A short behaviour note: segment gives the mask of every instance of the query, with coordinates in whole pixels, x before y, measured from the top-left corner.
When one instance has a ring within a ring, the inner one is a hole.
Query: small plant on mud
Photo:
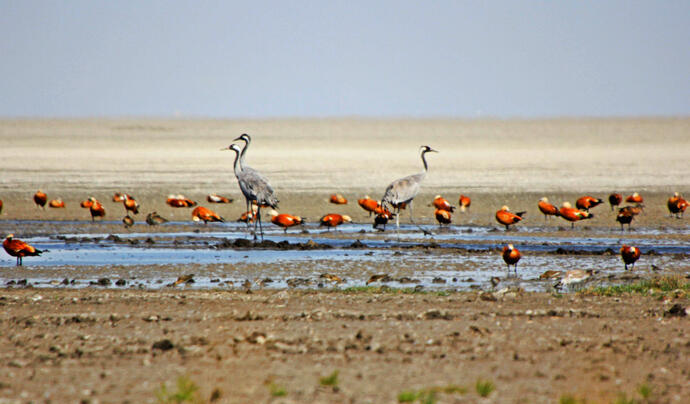
[[[270,393],[272,397],[283,397],[287,395],[287,392],[285,388],[281,386],[274,383],[270,383],[268,386]]]
[[[495,386],[492,381],[485,380],[481,380],[481,379],[476,382],[475,388],[478,394],[482,397],[487,397],[495,390]]]
[[[570,395],[563,395],[559,400],[559,404],[585,404],[585,401],[577,399],[574,397]]]
[[[638,392],[640,395],[644,400],[648,400],[651,396],[652,390],[651,388],[648,384],[644,383],[639,386],[638,387]]]
[[[658,295],[663,296],[672,293],[683,295],[690,293],[690,283],[683,276],[659,276],[648,280],[644,280],[626,285],[615,285],[603,287],[597,287],[586,289],[579,293],[586,295],[609,296],[618,296],[623,294]]]
[[[432,404],[436,402],[436,397],[437,393],[454,394],[465,394],[468,390],[463,387],[451,384],[446,386],[436,386],[424,389],[421,389],[417,391],[411,390],[404,391],[398,394],[398,402],[401,403],[418,401],[421,403],[425,403]]]
[[[168,404],[179,403],[200,403],[203,401],[199,398],[198,393],[199,388],[188,376],[180,376],[177,381],[177,391],[169,391],[164,383],[155,393],[157,398],[160,403]]]
[[[338,376],[339,372],[340,371],[336,370],[335,371],[330,374],[330,375],[323,377],[320,378],[320,383],[322,386],[326,386],[337,387],[338,385]]]

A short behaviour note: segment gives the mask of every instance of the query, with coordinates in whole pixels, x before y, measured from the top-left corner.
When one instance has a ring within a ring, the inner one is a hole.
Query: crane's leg
[[[263,241],[263,233],[261,219],[260,210],[261,208],[259,204],[258,206],[257,212],[258,220],[259,231],[260,233],[262,243]],[[255,237],[256,239],[256,234]]]
[[[433,233],[423,228],[415,223],[413,219],[413,201],[410,201],[409,205],[410,211],[410,220],[412,224],[413,224],[417,227],[422,231],[424,235],[432,235]]]

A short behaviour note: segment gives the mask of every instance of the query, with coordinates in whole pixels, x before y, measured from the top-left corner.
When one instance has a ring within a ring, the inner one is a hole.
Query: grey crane
[[[234,170],[240,189],[244,196],[247,202],[248,207],[252,202],[256,202],[257,206],[257,210],[256,219],[254,223],[254,240],[257,240],[256,228],[258,223],[262,241],[263,241],[263,234],[261,222],[261,206],[268,206],[276,210],[278,206],[278,201],[271,186],[265,178],[255,170],[250,171],[242,168],[240,162],[241,150],[239,146],[235,144],[231,144],[228,148],[222,149],[235,151]]]
[[[240,169],[248,175],[257,177],[266,184],[270,193],[273,194],[274,191],[268,182],[268,179],[260,173],[245,163],[245,156],[249,147],[251,142],[251,137],[245,133],[232,140],[235,141],[241,140],[245,143],[240,154]],[[246,212],[252,211],[250,209],[250,200],[246,198]]]
[[[427,160],[426,162],[425,154],[429,152],[438,152],[428,146],[420,146],[421,156],[424,168],[422,172],[398,179],[392,182],[386,189],[381,201],[381,205],[385,208],[386,204],[395,209],[396,217],[396,227],[399,236],[399,223],[400,209],[405,206],[409,206],[410,212],[410,221],[421,230],[426,235],[431,235],[429,231],[423,229],[414,222],[413,217],[412,201],[419,192],[421,183],[424,179],[428,170]]]

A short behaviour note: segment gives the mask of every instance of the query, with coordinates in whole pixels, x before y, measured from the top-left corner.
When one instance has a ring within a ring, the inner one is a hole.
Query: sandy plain
[[[157,402],[156,392],[164,382],[170,389],[185,374],[198,386],[204,402],[218,389],[218,402],[396,402],[401,392],[453,385],[468,388],[467,394],[436,394],[438,402],[555,402],[567,395],[597,403],[615,402],[622,394],[637,398],[640,385],[652,387],[651,402],[681,402],[690,395],[688,319],[667,314],[673,305],[689,306],[684,292],[660,299],[640,296],[601,297],[575,294],[515,293],[494,301],[480,299],[480,292],[397,294],[385,290],[350,293],[322,290],[263,290],[248,294],[240,288],[225,290],[104,290],[94,287],[83,289],[6,289],[1,292],[3,376],[0,380],[0,402]],[[262,121],[178,120],[0,120],[0,199],[4,201],[0,231],[25,236],[49,236],[63,233],[124,232],[119,222],[125,211],[107,201],[109,223],[87,224],[88,214],[77,203],[90,195],[108,201],[115,190],[134,194],[145,212],[155,210],[172,220],[189,221],[189,210],[174,210],[164,205],[166,195],[180,193],[202,202],[211,191],[241,200],[231,168],[232,153],[219,151],[244,131],[255,138],[247,161],[269,177],[281,201],[281,211],[315,219],[328,212],[348,213],[360,224],[369,220],[353,201],[366,193],[377,199],[391,180],[421,170],[417,147],[427,143],[440,152],[429,156],[430,169],[414,213],[426,225],[433,226],[433,210],[426,205],[438,193],[454,202],[461,192],[474,198],[470,213],[456,216],[457,225],[495,226],[492,215],[503,204],[529,212],[523,226],[555,239],[586,237],[588,231],[617,231],[618,226],[608,206],[597,207],[594,219],[571,231],[565,222],[546,225],[536,209],[536,200],[546,195],[556,204],[588,193],[604,198],[612,191],[628,194],[637,191],[645,196],[647,208],[634,224],[644,235],[626,231],[625,238],[654,237],[688,245],[688,221],[668,218],[664,201],[675,191],[688,194],[687,153],[690,148],[690,119],[500,121],[404,120],[290,120]],[[66,201],[67,209],[37,210],[30,197],[39,188]],[[493,380],[497,389],[485,400],[473,391],[477,379]],[[673,276],[686,276],[690,271],[687,256],[681,256],[668,265]],[[240,215],[243,203],[214,207],[227,219]],[[332,191],[344,193],[352,203],[336,207],[325,200]],[[339,369],[339,388],[323,387],[318,379]],[[2,279],[21,279],[33,269],[7,267]],[[173,232],[200,228],[190,224],[154,229]],[[184,273],[186,268],[169,265],[170,274]],[[97,279],[100,267],[83,269]],[[132,231],[153,231],[140,222]],[[657,276],[645,266],[641,278]],[[285,388],[287,396],[276,397],[275,388]]]

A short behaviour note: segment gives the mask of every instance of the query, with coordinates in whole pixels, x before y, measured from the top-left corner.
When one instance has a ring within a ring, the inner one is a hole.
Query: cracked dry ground
[[[497,301],[482,300],[478,293],[428,294],[357,293],[297,291],[260,291],[250,294],[244,292],[171,290],[149,291],[5,289],[1,294],[0,402],[83,402],[132,403],[157,402],[156,392],[164,382],[171,391],[180,377],[185,375],[200,387],[199,396],[208,399],[215,389],[216,402],[286,402],[395,403],[401,391],[452,385],[468,388],[465,394],[439,394],[436,402],[556,402],[565,395],[587,398],[589,402],[613,402],[621,392],[631,398],[642,383],[651,386],[655,402],[679,402],[690,396],[689,318],[667,315],[673,303],[688,307],[687,298],[664,301],[648,297],[597,297],[539,294],[506,295]],[[474,387],[478,379],[490,380],[497,386],[488,399],[480,399]],[[318,379],[339,370],[337,388],[321,386]],[[270,386],[280,386],[288,395],[272,398]]]

